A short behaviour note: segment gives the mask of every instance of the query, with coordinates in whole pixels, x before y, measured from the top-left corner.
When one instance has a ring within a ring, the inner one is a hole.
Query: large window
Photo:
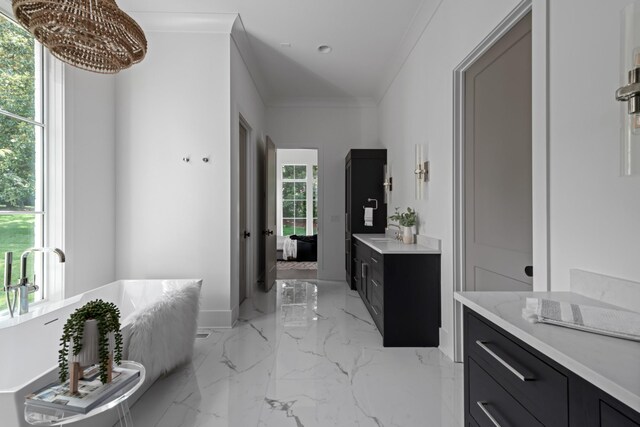
[[[28,32],[0,12],[0,268],[4,277],[4,253],[10,251],[14,253],[12,284],[19,280],[20,269],[19,257],[24,250],[34,246],[42,246],[44,237],[44,156],[45,144],[43,72],[43,52],[41,47]],[[31,282],[36,276],[36,283],[42,285],[43,271],[42,257],[30,258],[28,275]],[[0,289],[0,311],[6,309],[4,289]],[[41,292],[31,295],[32,300],[42,299],[44,287],[40,286]]]
[[[317,234],[317,209],[318,201],[317,165],[291,164],[282,166],[281,174],[282,180],[282,214],[281,235],[285,236],[296,235],[308,235]]]

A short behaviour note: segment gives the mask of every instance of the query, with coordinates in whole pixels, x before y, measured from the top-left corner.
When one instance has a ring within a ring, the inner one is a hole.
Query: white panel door
[[[465,178],[466,290],[487,291],[532,291],[532,198],[532,105],[531,17],[530,13],[513,28],[470,67],[465,75]]]

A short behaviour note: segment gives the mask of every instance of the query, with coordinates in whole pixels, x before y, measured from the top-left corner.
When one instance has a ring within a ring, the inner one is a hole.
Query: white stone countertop
[[[362,242],[380,254],[440,254],[441,250],[434,245],[410,244],[405,244],[401,241],[396,240],[383,234],[353,234],[353,237]],[[423,236],[418,236],[421,241]]]
[[[456,292],[455,299],[482,316],[531,346],[558,363],[596,386],[640,413],[640,343],[547,324],[531,323],[522,317],[522,310],[525,306],[527,298],[543,298],[562,302],[612,308],[619,308],[572,292]]]

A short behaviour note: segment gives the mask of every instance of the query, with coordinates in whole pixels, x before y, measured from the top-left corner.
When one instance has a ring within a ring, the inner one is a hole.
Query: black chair
[[[317,235],[309,236],[301,236],[293,235],[289,237],[293,240],[297,240],[297,256],[296,261],[317,262]]]

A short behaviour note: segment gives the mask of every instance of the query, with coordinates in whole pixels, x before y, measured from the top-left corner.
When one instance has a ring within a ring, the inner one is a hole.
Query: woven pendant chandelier
[[[13,0],[13,11],[16,19],[60,60],[76,67],[97,73],[114,74],[143,60],[147,50],[147,42],[143,31],[137,23],[117,6],[114,0]]]

